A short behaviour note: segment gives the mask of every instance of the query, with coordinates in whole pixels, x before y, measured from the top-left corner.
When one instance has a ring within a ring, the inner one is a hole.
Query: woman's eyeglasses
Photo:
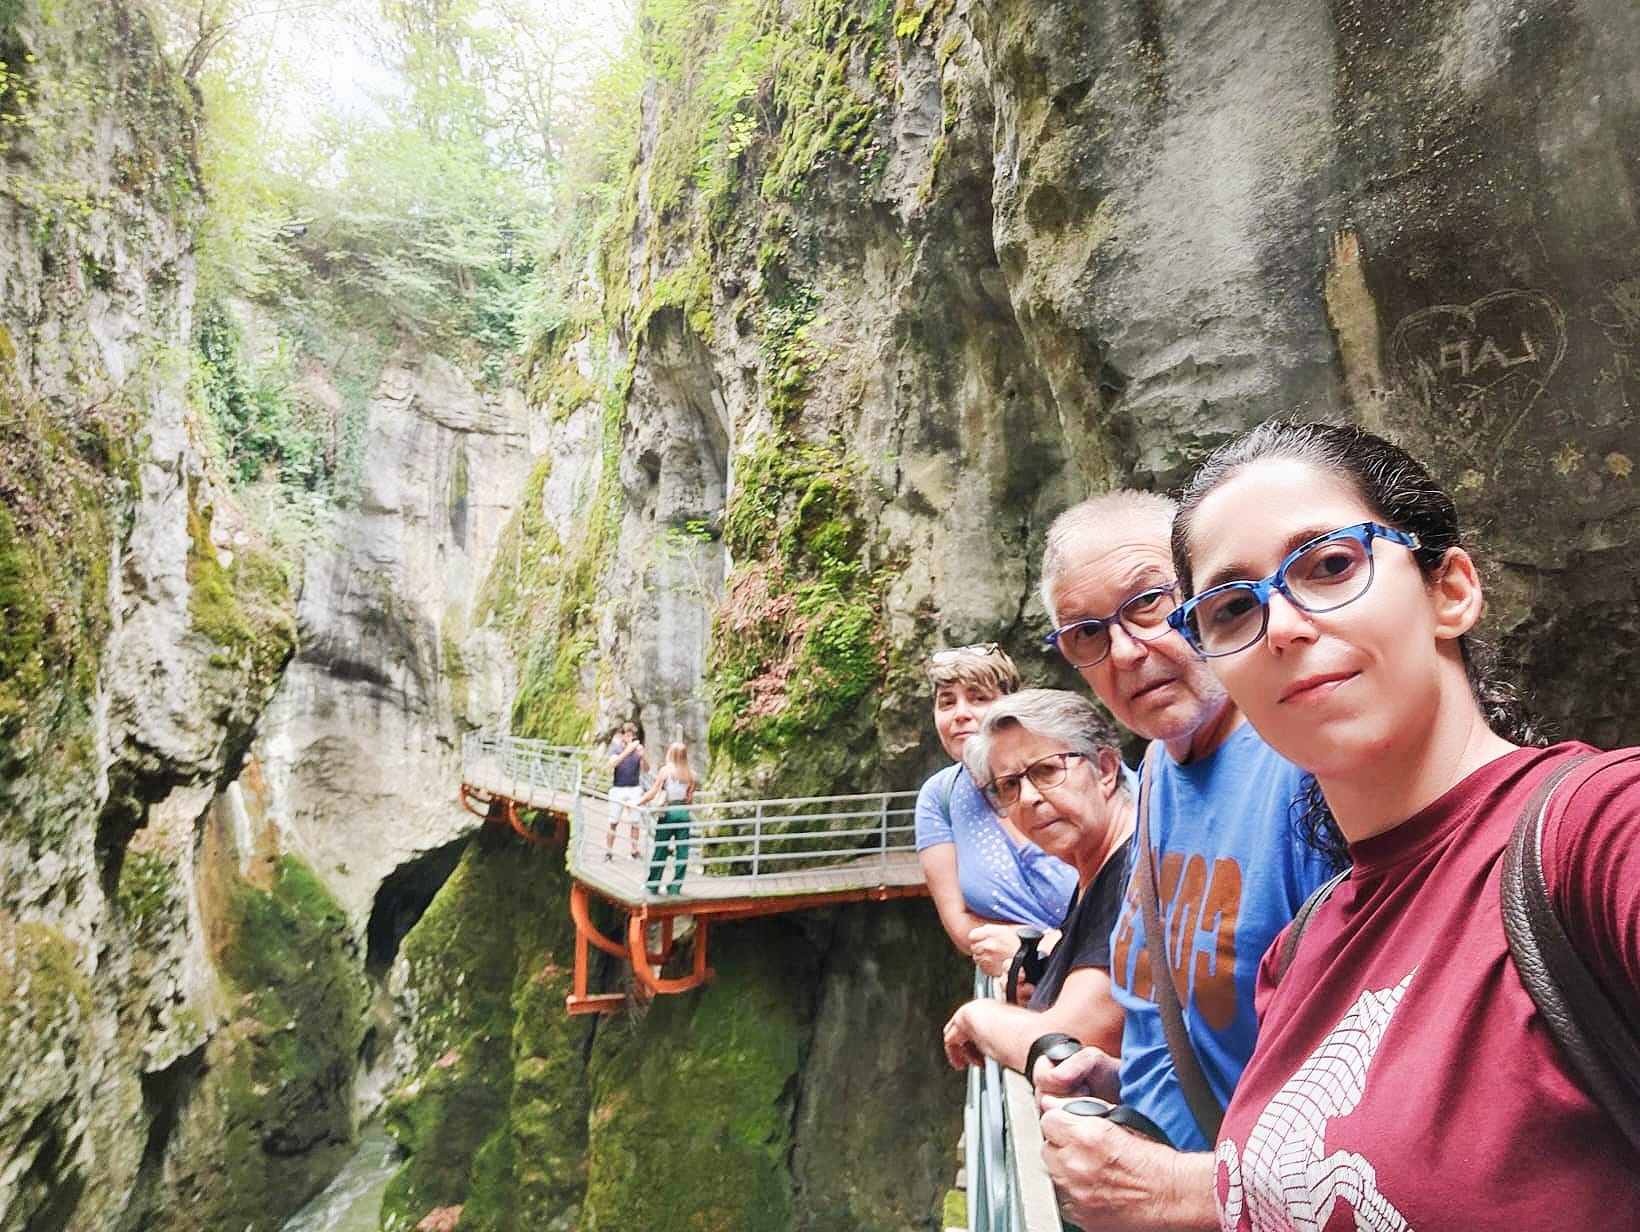
[[[1335,530],[1303,544],[1287,556],[1276,571],[1262,580],[1230,582],[1207,590],[1179,605],[1167,620],[1204,657],[1219,657],[1239,652],[1265,637],[1271,594],[1279,591],[1298,610],[1313,614],[1335,610],[1360,598],[1370,588],[1374,574],[1372,542],[1377,537],[1416,551],[1421,545],[1416,536],[1369,521]]]
[[[1110,627],[1118,623],[1130,637],[1142,642],[1152,641],[1168,631],[1168,617],[1176,608],[1177,582],[1164,586],[1150,587],[1129,597],[1109,617],[1080,620],[1057,628],[1044,637],[1045,644],[1058,649],[1071,666],[1078,669],[1094,666],[1108,656],[1111,648]]]
[[[1070,760],[1074,758],[1085,759],[1086,755],[1075,751],[1066,751],[1047,756],[1032,763],[1018,773],[1001,776],[984,785],[982,790],[993,805],[1003,808],[1010,807],[1020,799],[1022,781],[1027,779],[1039,790],[1052,788],[1062,783],[1068,774]]]
[[[1003,647],[998,642],[986,642],[945,649],[936,652],[930,656],[930,666],[942,666],[955,661],[960,657],[972,655],[983,656],[998,655],[1003,652]]]

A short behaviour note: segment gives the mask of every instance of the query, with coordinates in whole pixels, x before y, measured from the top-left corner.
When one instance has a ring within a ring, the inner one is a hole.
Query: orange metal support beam
[[[625,958],[626,947],[604,935],[591,920],[589,899],[586,887],[578,882],[573,884],[571,895],[571,912],[576,931],[573,990],[566,998],[566,1009],[570,1014],[609,1013],[624,1008],[629,1000],[625,993],[592,994],[588,993],[589,942],[614,957]]]
[[[706,964],[707,934],[707,920],[697,917],[693,955],[692,971],[684,977],[666,978],[658,975],[658,965],[652,969],[649,960],[646,937],[648,921],[644,913],[635,912],[628,919],[628,946],[635,975],[640,984],[654,993],[679,993],[701,986],[715,974]],[[663,917],[668,946],[670,942],[670,916]]]
[[[460,788],[460,798],[463,805],[468,811],[482,818],[488,819],[492,803],[494,798],[488,793],[473,787],[464,782]]]
[[[627,949],[621,942],[611,939],[601,932],[592,921],[590,915],[590,900],[587,887],[583,883],[575,882],[572,887],[571,900],[571,914],[578,934],[583,935],[600,949],[617,958],[625,958]]]

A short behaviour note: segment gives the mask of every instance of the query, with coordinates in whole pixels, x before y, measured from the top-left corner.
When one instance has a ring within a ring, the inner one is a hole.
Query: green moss
[[[756,1229],[771,1232],[794,1227],[793,1199],[786,1161],[791,1144],[792,1106],[816,974],[813,954],[792,931],[771,945],[767,928],[727,926],[714,931],[711,942],[718,979],[692,994],[657,998],[630,1032],[601,1031],[593,1059],[590,1166],[582,1232],[605,1232],[641,1228],[649,1232]]]
[[[268,890],[240,881],[231,886],[226,907],[226,934],[217,961],[227,990],[235,997],[232,1019],[216,1032],[206,1050],[206,1074],[192,1100],[191,1124],[200,1140],[168,1177],[167,1226],[177,1232],[203,1232],[226,1227],[271,1232],[327,1180],[351,1147],[354,1068],[364,1036],[368,989],[343,910],[304,863],[288,854],[277,861]]]
[[[895,12],[895,36],[904,39],[917,39],[925,29],[936,30],[941,28],[955,8],[955,0],[899,0]]]
[[[583,1061],[593,1022],[565,1013],[574,932],[566,910],[567,882],[560,852],[523,845],[505,832],[482,831],[402,949],[420,1010],[410,1042],[418,1059],[411,1080],[389,1103],[388,1126],[410,1157],[389,1187],[383,1226],[410,1229],[435,1206],[463,1205],[462,1228],[503,1231],[548,1226],[578,1206],[584,1189],[586,1133]]]
[[[26,1031],[44,1037],[49,1023],[60,1027],[86,1018],[91,1006],[90,987],[78,964],[78,955],[73,943],[55,929],[42,923],[17,923],[8,916],[0,915],[0,1000],[0,1039],[16,1043],[14,1031]]]
[[[804,446],[775,437],[738,457],[736,493],[725,516],[724,539],[738,564],[715,622],[711,671],[714,707],[708,726],[712,748],[743,768],[756,767],[775,778],[763,790],[815,795],[838,789],[836,778],[852,761],[842,750],[867,734],[872,719],[871,699],[886,677],[889,641],[882,611],[889,572],[867,568],[858,492],[864,480],[859,463],[849,460],[841,446]],[[785,756],[801,742],[806,752],[802,759]]]
[[[515,699],[511,723],[514,733],[568,744],[583,743],[592,729],[593,715],[584,698],[582,666],[596,643],[596,633],[607,596],[601,582],[612,563],[622,506],[619,471],[631,370],[626,367],[602,391],[601,464],[585,514],[568,544],[560,544],[540,511],[540,490],[550,472],[544,463],[532,476],[519,512],[506,533],[498,559],[505,562],[511,546],[514,560],[511,580],[497,581],[480,609],[503,620],[524,656],[525,667]],[[508,573],[504,562],[492,575]],[[506,606],[508,594],[520,602]]]
[[[120,913],[130,925],[140,931],[163,924],[169,917],[170,908],[179,902],[180,885],[176,874],[169,862],[157,854],[128,848],[121,865],[116,900]]]
[[[966,1228],[968,1224],[968,1207],[965,1191],[953,1189],[945,1193],[941,1209],[940,1224],[941,1228]]]
[[[750,210],[777,216],[784,204],[804,197],[809,179],[823,166],[841,162],[859,166],[863,190],[880,169],[885,147],[875,138],[883,101],[894,89],[883,51],[894,25],[890,0],[802,0],[795,13],[775,0],[651,0],[645,5],[643,57],[657,94],[656,105],[667,117],[642,168],[647,201],[659,222],[640,231],[638,175],[611,196],[597,259],[606,293],[605,319],[639,340],[656,311],[679,308],[692,332],[709,339],[713,329],[711,272],[722,249],[731,243],[736,219]],[[801,354],[767,367],[766,378],[788,411],[800,404],[808,374]],[[786,239],[770,235],[771,257],[758,263],[766,269]],[[628,272],[635,262],[645,277],[634,287]],[[642,233],[645,252],[632,253],[632,237]],[[936,0],[934,8],[944,12],[950,0]]]
[[[272,686],[280,669],[295,650],[297,634],[289,587],[281,565],[267,547],[249,542],[235,552],[230,567],[222,566],[209,536],[211,509],[197,505],[197,481],[191,484],[188,526],[191,541],[187,572],[190,585],[190,614],[193,627],[221,649],[212,661],[222,667],[247,669],[251,683],[264,690]]]
[[[129,471],[130,420],[125,412],[112,406],[84,413],[72,423],[59,420],[43,405],[20,395],[9,366],[0,365],[0,570],[0,784],[27,766],[61,780],[87,744],[79,734],[89,725],[89,706],[110,626],[110,571],[125,500],[118,478]],[[13,831],[37,841],[46,840],[46,817]]]

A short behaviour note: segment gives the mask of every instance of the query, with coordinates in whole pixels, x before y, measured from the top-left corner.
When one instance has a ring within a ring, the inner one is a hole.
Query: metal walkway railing
[[[507,736],[473,732],[463,740],[462,795],[469,806],[536,838],[517,818],[519,805],[559,818],[556,839],[566,846],[566,865],[576,885],[571,905],[578,929],[577,988],[569,1008],[592,1013],[626,1004],[625,996],[595,996],[586,993],[586,944],[632,960],[639,982],[653,992],[682,991],[711,977],[705,962],[705,917],[733,919],[827,903],[927,893],[914,842],[915,791],[731,801],[700,799],[689,805],[652,804],[642,809],[610,799],[608,761],[598,752]],[[665,978],[658,973],[671,951],[673,916],[696,917],[695,968],[688,976]],[[626,944],[603,935],[593,924],[586,896],[589,891],[629,913]],[[659,952],[651,951],[644,929],[653,920],[663,925]],[[673,849],[656,862],[657,843]],[[667,813],[682,814],[686,821],[665,818]]]
[[[969,1067],[964,1124],[968,1232],[1061,1232],[1054,1190],[1041,1160],[1043,1143],[1033,1089],[1024,1076],[987,1058],[982,1066]],[[975,997],[994,997],[997,981],[976,971]]]

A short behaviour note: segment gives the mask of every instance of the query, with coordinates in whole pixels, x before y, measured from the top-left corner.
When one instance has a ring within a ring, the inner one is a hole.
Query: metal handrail
[[[1041,1159],[1042,1143],[1034,1094],[1025,1077],[987,1057],[983,1065],[970,1067],[964,1118],[968,1232],[1060,1232],[1061,1226],[1052,1185]],[[974,997],[995,997],[998,982],[976,970]]]
[[[652,852],[659,818],[664,811],[683,811],[689,819],[681,835],[689,845],[691,869],[709,875],[803,877],[870,859],[885,867],[891,853],[915,850],[915,791],[895,791],[811,797],[785,797],[739,801],[699,800],[688,805],[652,802],[632,817],[642,835],[644,855]],[[591,797],[608,801],[607,770],[600,752],[491,733],[472,732],[463,739],[464,775],[481,762],[489,763],[514,782],[573,796],[569,809],[572,833],[583,836],[581,800]],[[681,823],[670,823],[675,837]]]

